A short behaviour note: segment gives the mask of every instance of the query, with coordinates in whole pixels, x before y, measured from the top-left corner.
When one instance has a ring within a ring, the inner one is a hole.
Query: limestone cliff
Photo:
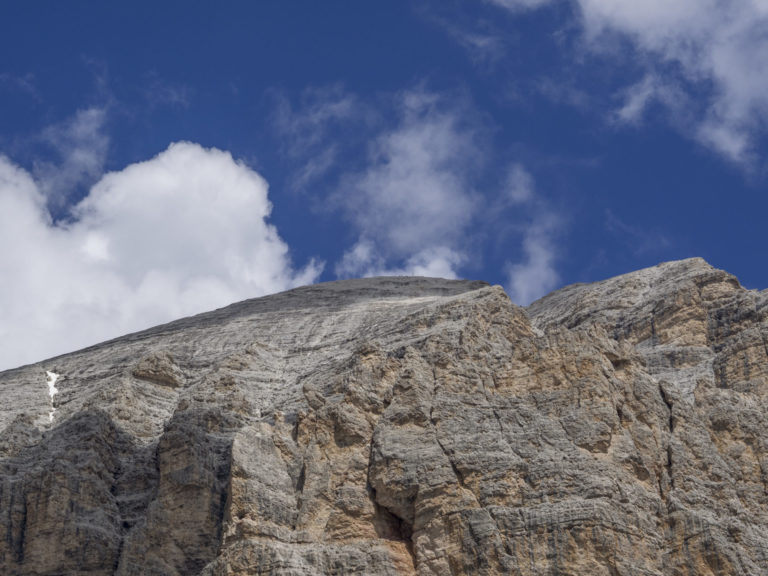
[[[665,264],[595,284],[566,287],[523,309],[511,304],[501,288],[476,282],[410,278],[379,278],[317,285],[246,302],[125,337],[74,353],[0,374],[0,571],[10,575],[99,574],[140,575],[353,574],[686,575],[767,574],[768,566],[768,292],[746,291],[734,277],[694,259]]]

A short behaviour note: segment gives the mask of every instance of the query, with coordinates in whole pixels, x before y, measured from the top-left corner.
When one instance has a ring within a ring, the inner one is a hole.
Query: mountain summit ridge
[[[745,291],[734,277],[696,258],[660,265],[599,282],[565,287],[523,308],[513,305],[502,289],[482,282],[402,277],[371,278],[315,285],[239,303],[0,374],[0,528],[0,569],[7,574],[536,574],[758,574],[768,569],[768,292]]]

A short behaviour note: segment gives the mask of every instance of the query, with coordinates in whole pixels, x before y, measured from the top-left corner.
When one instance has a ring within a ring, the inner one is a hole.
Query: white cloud
[[[703,83],[712,82],[713,88],[707,95],[710,103],[694,134],[702,141],[736,162],[745,159],[756,128],[763,128],[768,116],[768,34],[768,3],[751,0],[685,0],[674,2],[655,0],[640,2],[625,0],[580,0],[587,35],[597,43],[604,32],[618,32],[630,37],[643,53],[672,66],[673,72],[665,72],[660,79],[666,84],[678,81],[673,74],[694,85],[693,91],[704,91]]]
[[[380,273],[387,268],[381,255],[378,254],[372,242],[365,240],[359,240],[348,250],[344,254],[342,258],[336,265],[335,270],[337,276],[343,278],[348,278],[358,276],[365,276],[388,275]]]
[[[748,130],[732,126],[715,117],[707,119],[697,127],[696,135],[700,141],[736,161],[749,161],[753,156],[751,145],[751,137]]]
[[[523,244],[524,260],[508,267],[508,279],[506,290],[512,301],[520,305],[527,305],[536,299],[543,296],[555,288],[559,280],[559,276],[556,270],[556,258],[557,254],[554,241],[559,220],[554,214],[545,210],[537,214],[524,231]]]
[[[49,203],[55,206],[60,206],[66,203],[68,193],[80,185],[94,182],[103,172],[110,140],[104,131],[106,119],[106,108],[94,107],[79,111],[67,121],[47,127],[42,134],[42,140],[54,150],[58,157],[56,162],[38,162],[34,168],[35,177],[41,190],[47,198]]]
[[[399,266],[387,261],[371,242],[364,240],[360,240],[350,249],[346,252],[336,267],[336,275],[342,278],[361,276],[365,277],[380,276],[419,276],[456,279],[458,267],[466,261],[466,255],[462,253],[443,246],[427,248],[409,256],[401,262]]]
[[[321,269],[314,261],[301,270],[293,269],[286,244],[266,221],[271,211],[266,182],[244,164],[234,161],[229,153],[188,143],[176,143],[153,159],[104,176],[74,209],[72,222],[53,225],[40,184],[27,172],[0,156],[0,243],[6,247],[0,254],[0,369],[61,353],[164,321],[314,281]]]
[[[446,105],[446,100],[424,90],[415,90],[401,95],[401,116],[398,124],[374,140],[366,169],[344,178],[333,203],[343,210],[358,234],[357,240],[336,265],[336,274],[340,277],[386,275],[413,275],[455,278],[471,259],[482,234],[505,228],[519,230],[522,248],[519,263],[505,263],[509,274],[508,291],[514,301],[525,304],[549,291],[559,281],[556,269],[557,251],[554,244],[559,218],[536,193],[533,177],[520,163],[511,164],[501,184],[496,201],[481,204],[471,184],[481,167],[485,148],[479,136],[480,125],[473,122],[471,109]]]
[[[678,125],[684,124],[691,115],[691,100],[677,84],[671,78],[663,79],[654,73],[647,73],[640,81],[626,88],[620,94],[624,104],[614,112],[614,120],[617,124],[638,125],[642,122],[648,108],[655,103],[663,105],[667,111],[673,113],[673,117]]]
[[[555,242],[561,220],[546,202],[536,194],[534,179],[529,172],[520,164],[513,164],[509,170],[502,208],[507,206],[506,217],[513,222],[513,228],[519,230],[522,240],[522,258],[515,263],[506,262],[507,280],[505,288],[512,301],[520,305],[526,305],[549,292],[557,285],[559,278],[556,268],[558,253]]]
[[[335,202],[344,212],[360,235],[358,241],[337,266],[339,276],[366,275],[383,272],[455,276],[457,267],[467,258],[465,242],[477,208],[469,177],[474,165],[479,162],[476,147],[476,136],[472,128],[463,123],[461,111],[446,108],[436,95],[420,91],[413,91],[402,95],[399,125],[392,130],[382,133],[372,144],[367,170],[344,177]]]
[[[576,0],[588,49],[607,56],[615,45],[605,40],[612,35],[628,40],[636,47],[635,61],[648,70],[648,77],[628,91],[624,105],[616,112],[617,119],[632,122],[639,120],[646,105],[654,99],[674,108],[680,99],[682,86],[689,100],[704,103],[688,125],[691,136],[735,162],[750,161],[750,152],[768,119],[768,3],[764,0],[597,0]],[[513,11],[536,8],[557,0],[490,0],[495,4]],[[619,51],[615,56],[625,59],[627,51]]]
[[[617,120],[624,123],[636,124],[641,120],[646,108],[654,98],[659,88],[657,80],[652,75],[646,75],[640,82],[630,87],[626,90],[624,104],[616,113]]]

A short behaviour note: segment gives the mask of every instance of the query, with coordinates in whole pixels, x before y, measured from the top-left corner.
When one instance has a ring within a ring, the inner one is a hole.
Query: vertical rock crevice
[[[19,575],[55,573],[180,574],[401,574],[650,574],[768,574],[763,544],[768,534],[765,457],[768,406],[765,392],[768,324],[759,313],[768,296],[749,294],[699,260],[664,265],[597,284],[566,287],[523,310],[513,307],[500,290],[475,283],[412,278],[370,279],[315,286],[241,304],[55,359],[55,370],[67,378],[51,428],[46,421],[41,365],[0,375],[0,391],[23,408],[0,407],[0,572]]]

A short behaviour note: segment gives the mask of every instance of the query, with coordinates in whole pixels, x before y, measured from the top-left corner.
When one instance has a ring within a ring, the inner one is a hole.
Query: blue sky
[[[681,0],[677,2],[617,0],[398,0],[383,2],[229,2],[225,8],[207,3],[4,2],[0,12],[0,369],[19,365],[182,316],[310,282],[376,274],[415,274],[476,278],[503,285],[514,301],[523,304],[567,283],[593,281],[671,259],[699,256],[733,273],[749,288],[768,288],[762,251],[766,244],[766,124],[768,114],[768,3],[764,0]]]

